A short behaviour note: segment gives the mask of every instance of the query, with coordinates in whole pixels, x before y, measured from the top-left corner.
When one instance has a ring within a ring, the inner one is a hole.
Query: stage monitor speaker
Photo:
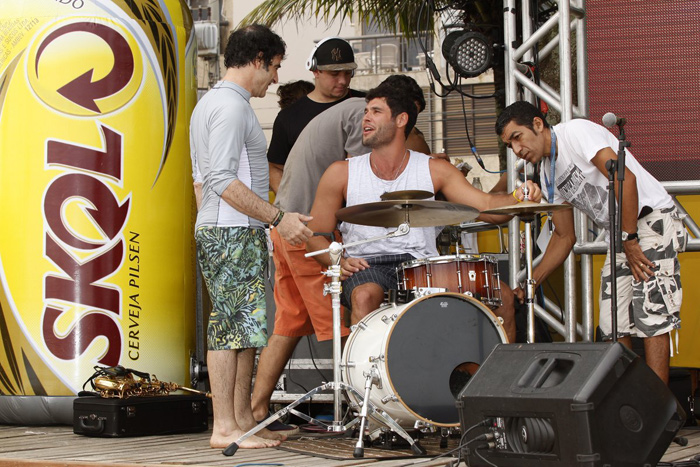
[[[635,467],[656,465],[684,423],[685,413],[669,389],[637,355],[619,343],[555,343],[551,344],[499,344],[459,394],[457,404],[464,441],[474,440],[463,449],[470,467],[496,465],[500,467],[593,466]]]

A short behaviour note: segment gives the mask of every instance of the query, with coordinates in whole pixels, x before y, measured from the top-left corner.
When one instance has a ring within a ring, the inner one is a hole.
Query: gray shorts
[[[267,327],[265,293],[264,272],[268,259],[267,240],[265,230],[240,227],[205,227],[197,230],[196,235],[198,261],[212,302],[212,311],[209,319],[207,332],[208,350],[225,350],[264,347],[267,343]]]
[[[646,257],[655,264],[653,277],[647,281],[635,281],[624,253],[616,254],[617,292],[617,337],[634,336],[643,338],[665,334],[680,327],[680,312],[682,293],[678,253],[684,251],[687,243],[687,232],[683,225],[682,218],[674,207],[662,210],[655,210],[638,221],[639,243]],[[600,317],[599,322],[604,340],[612,337],[611,314],[611,293],[610,257],[608,253],[601,274],[600,307]]]
[[[375,283],[381,286],[385,292],[391,289],[398,289],[398,283],[397,268],[402,262],[410,261],[415,259],[411,254],[396,254],[394,255],[385,255],[368,258],[366,260],[370,267],[362,271],[357,272],[342,282],[342,289],[341,302],[344,307],[351,308],[351,295],[355,287],[367,283]]]

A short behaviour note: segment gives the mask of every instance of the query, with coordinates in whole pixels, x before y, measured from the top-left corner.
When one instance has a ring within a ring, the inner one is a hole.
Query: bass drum
[[[343,353],[342,376],[345,382],[363,395],[366,377],[375,366],[380,380],[371,388],[370,400],[375,407],[385,412],[403,427],[413,428],[417,422],[446,427],[459,426],[459,414],[455,402],[460,391],[497,344],[507,342],[506,334],[499,319],[479,301],[461,294],[451,293],[437,293],[403,304],[389,304],[373,312],[360,321],[346,343]],[[356,396],[348,390],[350,402],[360,404]]]

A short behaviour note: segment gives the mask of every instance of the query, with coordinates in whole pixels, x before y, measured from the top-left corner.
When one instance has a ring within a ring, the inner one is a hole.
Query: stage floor
[[[209,432],[190,434],[131,438],[94,438],[74,434],[70,426],[36,427],[0,426],[0,467],[104,467],[108,466],[129,467],[226,466],[233,467],[245,465],[314,466],[323,467],[375,465],[379,467],[397,467],[418,464],[422,467],[453,466],[456,461],[453,457],[429,460],[424,458],[381,460],[363,459],[333,460],[292,453],[278,449],[239,450],[233,457],[225,457],[220,450],[208,448]],[[670,462],[686,460],[700,453],[700,429],[685,429],[679,434],[687,438],[688,444],[683,447],[673,443],[668,449],[661,461]]]

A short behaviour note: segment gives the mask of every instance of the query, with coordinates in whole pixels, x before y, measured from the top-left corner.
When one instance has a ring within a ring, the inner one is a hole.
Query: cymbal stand
[[[527,280],[526,281],[526,295],[527,317],[527,343],[535,343],[535,299],[534,301],[536,284],[533,278],[533,255],[532,232],[532,224],[534,216],[521,216],[521,219],[525,226],[525,243]],[[524,197],[523,201],[529,201],[529,191],[527,188],[527,171],[524,169],[524,178],[523,191]]]
[[[379,373],[373,369],[366,377],[365,392],[364,397],[356,390],[348,384],[341,381],[340,366],[341,359],[340,312],[340,295],[342,291],[341,282],[340,260],[342,251],[350,247],[379,240],[401,236],[408,234],[410,230],[408,222],[400,225],[395,231],[388,234],[342,245],[337,242],[332,242],[328,249],[305,254],[309,257],[328,252],[332,263],[326,275],[331,277],[331,283],[324,286],[324,294],[332,293],[333,323],[333,348],[334,380],[332,384],[334,391],[334,431],[343,431],[348,428],[342,425],[341,402],[341,390],[347,390],[353,392],[362,403],[360,414],[360,427],[358,440],[353,455],[357,457],[363,457],[364,453],[363,439],[368,413],[376,414],[384,421],[385,425],[392,429],[409,443],[413,452],[417,455],[425,454],[425,450],[394,420],[385,413],[376,408],[369,400],[371,385],[379,383]],[[408,221],[408,214],[405,219]],[[356,420],[351,423],[356,424]]]
[[[535,343],[535,315],[534,302],[536,282],[533,278],[533,256],[532,233],[532,222],[535,216],[525,216],[521,218],[525,225],[525,241],[526,263],[527,272],[526,287],[527,324],[527,343]]]
[[[354,452],[354,457],[362,457],[364,453],[363,442],[364,428],[368,414],[377,415],[385,424],[408,442],[411,446],[412,451],[417,455],[425,454],[425,450],[394,420],[385,413],[374,406],[369,400],[369,388],[379,379],[369,376],[364,398],[356,389],[341,381],[340,367],[341,361],[341,337],[340,333],[341,315],[340,295],[342,290],[340,278],[341,274],[340,261],[342,251],[348,247],[384,239],[406,235],[410,229],[409,224],[403,223],[395,231],[385,235],[343,245],[337,242],[332,242],[329,248],[305,254],[306,258],[329,252],[332,263],[324,275],[331,277],[331,283],[324,286],[324,295],[332,294],[333,330],[333,381],[325,383],[313,389],[298,399],[269,417],[244,434],[222,451],[225,456],[233,456],[242,442],[280,418],[291,413],[315,425],[320,426],[331,432],[344,432],[359,422],[357,418],[344,426],[343,422],[341,393],[343,389],[352,392],[358,399],[363,401],[363,406],[361,412],[361,429],[358,442]],[[327,424],[296,410],[295,407],[306,401],[316,394],[329,389],[333,389],[334,405],[334,419],[331,424]]]
[[[363,457],[364,453],[364,449],[363,442],[364,444],[363,435],[365,430],[368,414],[370,392],[372,385],[377,385],[380,380],[380,376],[376,367],[374,364],[371,368],[369,373],[366,373],[365,390],[364,396],[359,418],[360,418],[360,426],[358,440],[353,455],[355,457]]]

